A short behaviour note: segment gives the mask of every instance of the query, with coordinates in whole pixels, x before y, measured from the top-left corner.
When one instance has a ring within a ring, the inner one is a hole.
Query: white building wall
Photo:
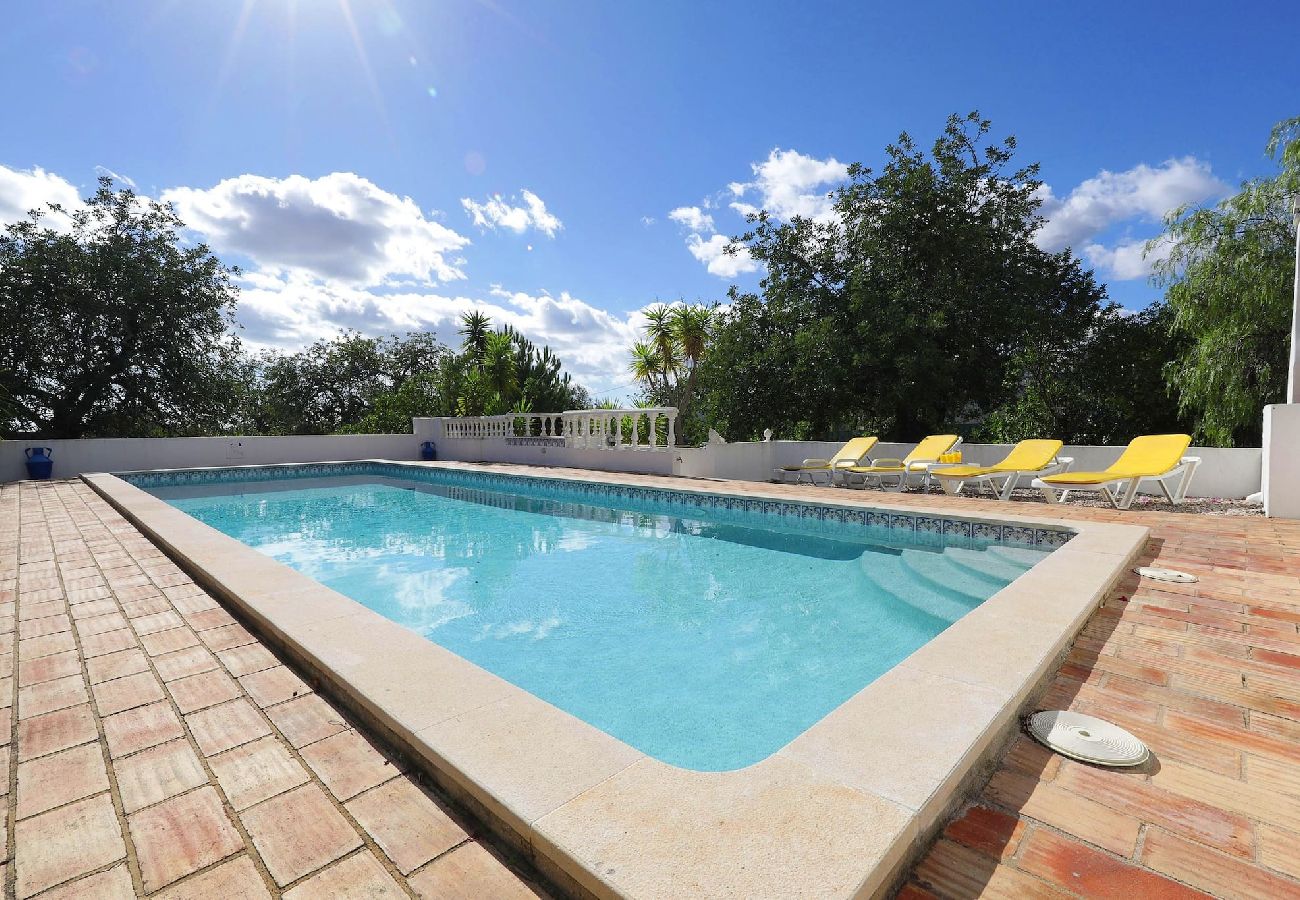
[[[154,469],[269,464],[381,458],[400,460],[419,459],[419,438],[411,434],[358,435],[95,439],[26,441],[0,441],[0,483],[27,478],[24,448],[31,446],[53,447],[54,478],[68,478],[87,472],[113,472]]]

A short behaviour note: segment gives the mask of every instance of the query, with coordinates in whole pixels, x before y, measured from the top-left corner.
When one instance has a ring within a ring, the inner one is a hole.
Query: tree
[[[658,394],[662,388],[659,380],[663,371],[663,363],[659,354],[649,342],[639,341],[634,343],[631,349],[631,359],[630,370],[638,382],[643,382],[647,393]]]
[[[171,206],[142,198],[129,189],[114,190],[111,178],[100,178],[98,190],[79,208],[68,210],[54,203],[5,228],[0,238],[0,428],[7,435],[28,434],[57,438],[214,433],[227,427],[236,390],[239,344],[229,329],[238,292],[232,280],[237,270],[222,264],[205,245],[183,246],[178,236],[183,224]]]
[[[463,351],[474,361],[482,360],[487,350],[488,335],[490,328],[490,320],[488,316],[479,310],[473,310],[462,315],[462,327],[458,330],[463,340]]]
[[[317,341],[295,353],[267,352],[249,362],[244,381],[242,426],[252,433],[291,434],[318,434],[340,432],[408,431],[412,416],[454,415],[455,394],[444,394],[445,372],[453,363],[453,354],[429,332],[376,338],[345,330],[331,339]],[[457,389],[460,383],[453,380],[450,387]]]
[[[713,307],[700,305],[659,305],[646,309],[646,339],[632,345],[630,370],[636,379],[642,383],[642,404],[654,406],[672,406],[678,409],[678,440],[683,443],[692,443],[703,439],[707,426],[695,408],[699,365],[708,352],[715,315]]]
[[[1159,302],[1132,315],[1112,304],[1097,309],[1085,318],[1062,324],[1056,342],[1028,344],[1018,351],[1009,370],[1009,400],[997,408],[976,428],[976,436],[983,441],[1011,443],[1027,438],[1050,435],[1075,444],[1125,444],[1139,433],[1184,431],[1187,427],[1163,382],[1163,369],[1173,354],[1170,308]]]
[[[858,163],[848,167],[848,182],[832,193],[829,215],[780,221],[765,211],[749,216],[751,230],[737,240],[765,267],[759,295],[733,290],[699,377],[710,417],[729,439],[755,438],[766,426],[789,438],[826,437],[856,430],[910,441],[932,431],[972,428],[1022,390],[1014,369],[1024,347],[1053,347],[1060,322],[1087,321],[1098,315],[1106,293],[1069,252],[1046,253],[1033,242],[1040,224],[1037,165],[1015,165],[1015,139],[990,140],[991,123],[973,113],[951,117],[927,154],[905,133],[886,149],[887,162],[878,174]]]
[[[1166,369],[1169,382],[1177,390],[1181,410],[1194,420],[1198,437],[1213,446],[1256,445],[1261,441],[1263,405],[1283,402],[1287,380],[1296,236],[1291,202],[1300,192],[1300,116],[1276,124],[1265,151],[1279,166],[1276,174],[1246,181],[1237,193],[1212,208],[1179,208],[1165,218],[1166,234],[1147,245],[1148,254],[1167,248],[1168,255],[1156,262],[1156,280],[1166,288],[1165,298],[1173,312],[1173,328],[1182,349]]]
[[[451,358],[442,370],[439,381],[443,394],[452,401],[452,415],[471,416],[529,412],[550,413],[583,407],[590,402],[589,394],[562,371],[562,363],[547,346],[539,349],[519,332],[507,325],[496,331],[491,330],[491,321],[483,312],[476,310],[462,315],[460,333],[464,341],[461,353]]]
[[[420,372],[402,382],[395,390],[385,392],[375,397],[367,414],[356,422],[339,428],[343,432],[363,434],[388,433],[404,433],[411,430],[413,418],[453,414],[454,410],[448,408],[438,372]]]

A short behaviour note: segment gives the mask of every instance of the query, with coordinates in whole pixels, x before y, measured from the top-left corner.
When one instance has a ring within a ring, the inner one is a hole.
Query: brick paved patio
[[[157,896],[315,896],[367,886],[375,896],[530,897],[534,890],[473,835],[474,829],[407,775],[102,501],[81,483],[0,485],[0,639],[14,641],[3,660],[10,728],[0,728],[0,758],[8,758],[5,888],[21,897]],[[1300,897],[1300,526],[1261,519],[1011,505],[1010,511],[1140,523],[1154,531],[1146,559],[1201,575],[1195,586],[1121,583],[1090,621],[1051,684],[1044,705],[1074,708],[1116,720],[1148,742],[1156,758],[1140,771],[1114,772],[1065,761],[1020,737],[976,797],[950,821],[903,887],[903,897],[1189,896]],[[870,502],[997,513],[1009,507],[987,500],[875,493]],[[789,495],[827,497],[826,490],[790,487]]]
[[[1200,896],[1277,898],[1300,897],[1300,523],[1250,518],[1065,508],[1056,510],[1062,518],[1110,519],[1149,526],[1153,530],[1144,562],[1198,574],[1200,583],[1184,585],[1124,579],[1087,624],[1040,706],[1072,709],[1115,720],[1147,742],[1155,758],[1138,771],[1113,771],[1061,759],[1021,735],[977,798],[951,820],[901,892],[904,898],[994,896],[1037,897],[1073,896],[1138,898]],[[952,502],[928,497],[911,499],[922,504]],[[984,501],[973,504],[990,511],[996,504]]]
[[[5,835],[3,873],[6,897],[110,898],[152,895],[165,898],[356,897],[514,898],[536,896],[539,890],[475,834],[475,828],[373,744],[92,491],[80,482],[0,484],[0,760],[4,765]]]

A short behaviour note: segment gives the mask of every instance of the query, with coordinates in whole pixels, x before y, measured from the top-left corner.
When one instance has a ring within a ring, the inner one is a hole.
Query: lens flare
[[[396,11],[390,8],[386,8],[379,11],[377,18],[377,25],[380,32],[386,36],[391,37],[395,35],[403,29],[403,21]]]

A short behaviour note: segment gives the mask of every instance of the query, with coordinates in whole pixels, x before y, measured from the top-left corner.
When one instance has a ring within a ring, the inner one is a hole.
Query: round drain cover
[[[1139,567],[1132,570],[1141,577],[1165,582],[1186,583],[1192,583],[1200,581],[1197,576],[1184,572],[1168,569],[1153,567]]]
[[[1141,741],[1123,728],[1092,716],[1066,711],[1041,711],[1029,717],[1027,727],[1033,737],[1048,747],[1068,757],[1103,766],[1133,766],[1143,764],[1150,753]]]

